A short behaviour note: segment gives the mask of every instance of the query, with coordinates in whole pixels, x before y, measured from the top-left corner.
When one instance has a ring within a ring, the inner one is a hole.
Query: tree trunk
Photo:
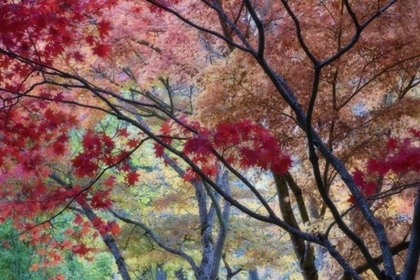
[[[249,270],[248,273],[248,277],[249,275],[248,279],[251,280],[259,280],[259,276],[257,270],[255,269],[251,270]]]
[[[103,234],[102,238],[104,242],[111,252],[114,257],[116,263],[121,276],[123,280],[131,280],[127,269],[126,264],[116,243],[114,239],[111,235],[107,234]],[[85,213],[86,217],[91,221],[96,217],[96,215],[91,208],[86,204],[80,206],[82,207],[82,208]]]
[[[218,278],[218,275],[225,245],[225,243],[228,233],[230,210],[230,203],[224,200],[223,210],[223,214],[219,203],[220,201],[220,195],[217,195],[216,203],[215,207],[218,207],[218,210],[215,212],[219,212],[217,216],[218,217],[220,226],[214,250],[213,265],[212,271],[210,277],[211,280]],[[217,182],[221,187],[227,194],[231,195],[230,185],[229,187],[228,172],[223,172],[219,169],[219,174],[217,177]]]
[[[184,278],[184,273],[182,269],[180,269],[175,272],[175,277],[179,280],[186,280],[185,276]]]
[[[290,238],[292,242],[294,251],[299,263],[299,265],[302,271],[302,274],[305,280],[318,280],[318,273],[314,261],[314,253],[313,246],[310,246],[310,244],[305,244],[304,240],[301,239],[295,235],[289,234]],[[299,229],[299,226],[294,215],[291,205],[287,181],[285,176],[280,176],[276,174],[273,174],[278,194],[280,210],[284,221],[295,228]],[[306,214],[305,218],[308,219],[306,211],[300,212]]]
[[[165,280],[167,279],[166,272],[163,267],[163,265],[157,265],[156,270],[156,280]]]

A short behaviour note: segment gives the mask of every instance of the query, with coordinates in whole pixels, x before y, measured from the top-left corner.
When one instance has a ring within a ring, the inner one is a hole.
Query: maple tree
[[[216,279],[223,264],[228,279],[242,270],[231,270],[228,249],[236,251],[225,244],[233,230],[231,205],[247,216],[286,231],[304,279],[339,278],[415,279],[420,253],[418,247],[420,202],[415,198],[418,187],[418,99],[417,94],[419,58],[417,28],[419,20],[415,1],[276,1],[200,1],[111,1],[39,1],[3,2],[0,6],[0,31],[1,149],[0,153],[2,192],[0,220],[13,219],[14,225],[32,245],[43,244],[48,248],[47,261],[39,266],[49,266],[61,261],[60,250],[67,250],[88,257],[97,251],[83,242],[85,236],[100,237],[112,253],[123,279],[131,279],[118,239],[122,223],[140,228],[161,248],[186,260],[197,279]],[[176,249],[157,235],[159,227],[152,228],[125,212],[119,191],[141,186],[143,178],[135,159],[149,142],[153,142],[154,154],[195,190],[193,206],[200,229],[193,238],[203,248],[186,252],[179,240],[189,235],[180,233]],[[54,218],[67,211],[74,211],[74,227],[64,232],[70,239],[57,241],[53,238]],[[256,185],[245,173],[251,169],[271,179]],[[97,128],[104,117],[117,124],[112,129]],[[326,251],[330,255],[323,268],[314,264]],[[273,191],[279,199],[275,202],[267,198]],[[394,256],[404,252],[404,261]]]

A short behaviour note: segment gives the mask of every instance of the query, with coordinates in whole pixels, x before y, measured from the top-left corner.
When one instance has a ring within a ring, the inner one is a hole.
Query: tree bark
[[[128,272],[126,264],[116,243],[115,242],[114,238],[110,235],[106,233],[106,234],[102,235],[102,238],[104,242],[111,252],[114,258],[118,268],[120,274],[123,280],[131,280],[131,279]],[[97,216],[89,206],[85,204],[86,205],[81,205],[82,208],[85,213],[86,217],[91,221]]]
[[[228,221],[230,214],[230,203],[224,200],[223,213],[221,213],[220,205],[216,205],[216,207],[219,207],[219,212],[217,216],[219,220],[220,226],[215,247],[214,251],[213,262],[213,266],[212,271],[210,276],[210,280],[217,279],[222,259],[224,246],[228,233]],[[229,195],[231,194],[228,178],[228,172],[222,172],[219,168],[219,174],[217,180],[217,182],[225,192]],[[215,203],[220,203],[220,195],[218,195],[219,199]]]
[[[401,279],[408,280],[415,279],[418,265],[419,263],[420,252],[419,248],[420,240],[420,199],[418,196],[420,192],[420,188],[419,186],[417,197],[415,203],[414,210],[414,214],[409,245],[406,260],[403,271],[401,275]]]
[[[251,280],[259,280],[259,276],[257,270],[255,269],[251,270],[249,270],[248,273],[248,277],[249,275],[248,279]]]
[[[305,280],[318,280],[318,273],[314,261],[314,252],[313,247],[308,244],[305,244],[304,240],[301,239],[295,235],[289,234],[290,238],[292,242],[294,251],[297,258],[299,262],[299,265],[302,271],[302,274]],[[299,226],[294,215],[291,205],[290,201],[290,197],[288,187],[285,175],[281,176],[273,174],[278,194],[280,210],[284,221],[299,230]],[[307,214],[305,210],[306,216],[307,218]]]
[[[163,265],[157,265],[156,270],[156,280],[165,280],[167,279],[166,272],[163,267]]]

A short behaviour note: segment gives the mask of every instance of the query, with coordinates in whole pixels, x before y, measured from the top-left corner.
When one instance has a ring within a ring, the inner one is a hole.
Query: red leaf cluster
[[[84,136],[82,141],[83,151],[76,156],[72,161],[72,163],[75,168],[75,175],[79,177],[89,176],[93,176],[99,169],[101,162],[110,165],[116,162],[117,158],[113,156],[113,152],[115,145],[114,140],[112,139],[104,133],[95,133],[92,131],[88,131]]]
[[[96,191],[92,197],[90,203],[93,209],[108,209],[112,204],[111,200],[109,197],[109,195],[112,189],[110,188],[104,191]]]
[[[368,197],[375,194],[375,193],[378,188],[377,184],[373,182],[367,181],[365,179],[365,175],[363,172],[358,169],[356,169],[353,173],[353,178],[356,184],[361,191],[363,195]]]
[[[96,216],[92,221],[92,224],[95,229],[97,229],[102,236],[106,234],[106,233],[110,233],[114,235],[115,235],[119,234],[120,230],[120,228],[118,224],[114,221],[109,221],[105,222],[100,218]]]
[[[370,177],[375,177],[379,176],[382,177],[390,173],[396,175],[400,178],[409,172],[413,172],[420,173],[420,148],[418,144],[420,143],[420,131],[413,128],[409,129],[411,137],[401,139],[393,138],[389,138],[381,154],[375,158],[369,159],[366,164],[367,170],[366,174]],[[365,179],[365,173],[357,169],[353,173],[353,179],[364,196],[373,196],[377,191],[379,186],[375,183]],[[348,202],[355,203],[355,199],[351,196]]]
[[[272,136],[268,130],[259,125],[248,120],[244,120],[234,123],[220,123],[213,132],[195,122],[190,123],[186,122],[189,128],[197,132],[193,133],[185,127],[181,129],[184,137],[189,134],[192,135],[185,142],[183,148],[183,152],[199,165],[205,174],[212,176],[217,173],[216,156],[218,153],[228,164],[238,164],[243,168],[252,168],[257,167],[266,170],[270,170],[279,174],[285,173],[291,165],[291,158],[283,153],[276,139]],[[159,157],[163,157],[163,147],[158,144],[154,144],[155,154]],[[170,133],[170,128],[169,124],[165,123],[161,130],[166,135]],[[189,180],[195,177],[191,171],[188,169],[183,179]],[[168,139],[164,142],[168,143]]]
[[[399,175],[412,171],[420,173],[420,147],[417,145],[420,141],[420,131],[410,128],[409,131],[413,137],[401,139],[389,138],[386,146],[386,150],[384,150],[382,156],[374,159],[370,159],[367,164],[367,171],[373,174],[385,175],[389,172]]]
[[[21,1],[17,2],[9,1],[0,5],[0,34],[2,45],[4,48],[20,54],[27,57],[31,57],[35,59],[42,57],[44,63],[50,63],[52,59],[66,52],[70,55],[69,49],[78,45],[82,41],[88,41],[90,32],[86,32],[93,18],[98,18],[102,15],[104,10],[112,7],[116,5],[118,1],[87,1],[77,0],[64,2],[44,0],[37,1]],[[109,49],[105,48],[98,42],[107,36],[112,27],[108,21],[102,19],[97,25],[99,38],[94,40],[94,52],[100,56],[109,54]],[[7,60],[0,63],[0,67],[5,67],[9,66]],[[80,53],[74,52],[75,60],[80,60]],[[20,73],[20,71],[12,71],[15,73]]]
[[[20,103],[24,106],[16,106],[9,108],[4,108],[0,113],[0,117],[3,121],[0,126],[0,133],[2,140],[0,144],[0,180],[2,187],[0,194],[3,199],[0,205],[0,221],[10,217],[18,220],[22,218],[31,219],[40,213],[53,210],[77,193],[77,188],[70,190],[62,186],[45,181],[50,174],[50,166],[58,162],[68,154],[68,131],[78,122],[74,116],[51,106],[47,109],[43,101],[28,101]]]

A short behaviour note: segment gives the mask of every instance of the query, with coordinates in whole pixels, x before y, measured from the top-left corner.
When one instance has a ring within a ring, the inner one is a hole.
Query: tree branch
[[[406,259],[402,274],[401,275],[401,279],[415,279],[420,256],[420,251],[418,247],[420,243],[420,200],[419,196],[420,190],[419,186],[417,197],[415,203],[413,213],[414,211],[410,240]]]
[[[119,214],[114,210],[110,208],[107,210],[114,216],[122,221],[123,221],[130,224],[135,225],[141,228],[145,231],[146,235],[147,233],[157,245],[166,251],[179,256],[183,258],[188,261],[188,262],[191,266],[195,274],[197,275],[198,269],[198,268],[194,261],[191,257],[181,250],[178,250],[170,247],[163,243],[156,235],[151,229],[141,222],[130,219]]]

